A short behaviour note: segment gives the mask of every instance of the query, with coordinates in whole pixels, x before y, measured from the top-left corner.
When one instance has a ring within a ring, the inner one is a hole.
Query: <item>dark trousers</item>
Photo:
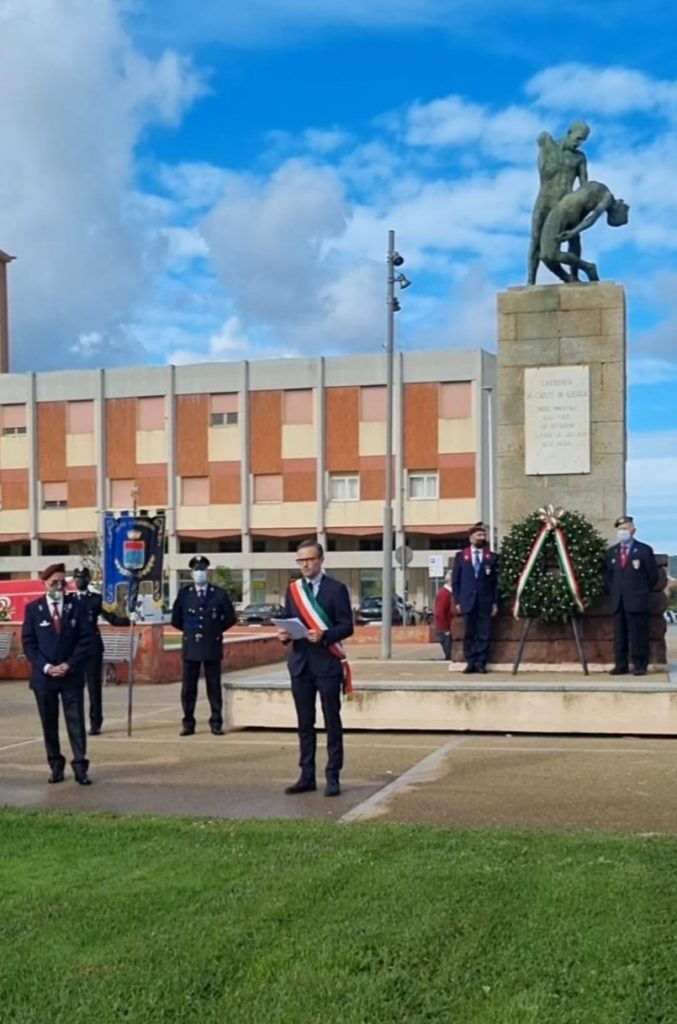
[[[340,712],[341,708],[342,674],[333,674],[329,676],[317,676],[307,672],[291,677],[291,687],[297,715],[300,756],[299,762],[302,778],[307,781],[315,781],[316,771],[315,763],[316,755],[316,700],[319,692],[324,722],[327,734],[327,755],[326,778],[337,779],[343,766],[343,730]]]
[[[621,668],[627,668],[629,663],[628,652],[635,667],[647,669],[649,660],[649,612],[629,613],[622,607],[614,613],[613,621],[614,627],[614,655],[615,665]]]
[[[48,762],[51,768],[63,769],[66,760],[61,753],[59,734],[59,701],[61,701],[68,735],[73,756],[72,765],[75,771],[86,771],[89,765],[86,755],[86,734],[84,708],[84,694],[82,688],[65,688],[60,690],[51,690],[43,692],[34,691],[42,726],[45,748]]]
[[[181,698],[183,713],[183,726],[187,728],[195,728],[195,709],[197,698],[200,667],[204,663],[206,688],[211,711],[209,722],[211,728],[223,728],[223,700],[221,680],[222,668],[222,660],[199,662],[201,661],[184,660]]]
[[[90,725],[93,730],[100,730],[103,722],[102,697],[103,652],[94,655],[88,659],[85,665],[85,675],[89,701],[89,713]]]
[[[489,610],[480,609],[476,605],[470,613],[464,614],[464,657],[467,663],[474,667],[483,667],[488,663],[491,633],[491,615]]]
[[[451,660],[452,646],[452,641],[451,634],[440,630],[436,630],[436,638],[441,645],[443,650],[445,660],[449,661]]]

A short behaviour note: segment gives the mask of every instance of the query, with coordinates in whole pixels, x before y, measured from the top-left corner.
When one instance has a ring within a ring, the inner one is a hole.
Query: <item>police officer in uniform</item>
[[[633,674],[641,676],[647,674],[649,659],[650,594],[657,584],[659,573],[653,550],[650,546],[635,539],[636,528],[632,516],[624,515],[616,519],[617,543],[609,548],[607,554],[607,590],[611,593],[614,629],[614,666],[609,674],[616,675],[628,674],[629,668],[629,653],[633,664]]]
[[[102,702],[102,683],[104,646],[98,623],[100,615],[110,624],[117,627],[126,627],[130,625],[130,617],[120,616],[103,608],[103,599],[101,594],[89,590],[91,576],[89,568],[85,566],[74,571],[73,577],[76,588],[74,599],[84,613],[89,627],[91,639],[90,654],[85,664],[85,675],[89,701],[90,736],[100,735],[103,721]]]
[[[211,712],[209,721],[212,735],[223,736],[223,701],[221,683],[223,648],[223,633],[235,624],[236,618],[233,606],[225,590],[208,582],[209,560],[203,556],[194,556],[189,563],[194,583],[181,589],[173,605],[171,625],[182,632],[183,680],[181,696],[183,712],[181,736],[193,735],[195,731],[195,713],[200,667],[204,663],[206,686]]]

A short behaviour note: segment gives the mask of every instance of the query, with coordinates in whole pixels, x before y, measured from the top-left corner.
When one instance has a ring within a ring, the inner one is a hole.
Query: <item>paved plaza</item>
[[[220,739],[209,734],[205,697],[198,702],[198,731],[194,737],[180,738],[180,684],[138,687],[134,694],[133,736],[126,736],[127,688],[117,685],[104,689],[105,717],[103,735],[89,740],[93,787],[78,787],[69,775],[63,785],[49,786],[34,700],[25,683],[4,683],[0,688],[0,804],[32,808],[228,818],[281,818],[424,823],[449,827],[496,827],[538,829],[584,829],[677,834],[677,738],[586,737],[434,733],[347,733],[343,795],[333,800],[319,792],[290,798],[282,791],[296,776],[297,745],[294,732],[270,730],[235,731]],[[413,658],[391,666],[394,675],[445,670],[443,665],[415,664]],[[279,674],[283,666],[251,670]],[[672,657],[675,653],[674,629],[671,633]]]

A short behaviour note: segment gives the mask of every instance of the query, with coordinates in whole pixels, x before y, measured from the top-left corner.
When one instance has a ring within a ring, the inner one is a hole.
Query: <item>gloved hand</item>
[[[134,611],[132,612],[131,612],[129,616],[130,620],[131,623],[135,624],[139,622],[140,620],[140,616],[138,612]]]

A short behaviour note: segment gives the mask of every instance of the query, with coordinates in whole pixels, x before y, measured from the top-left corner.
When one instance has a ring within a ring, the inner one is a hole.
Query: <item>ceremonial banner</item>
[[[108,610],[125,609],[130,612],[136,610],[140,583],[151,585],[143,589],[152,591],[153,601],[161,607],[163,595],[163,560],[165,540],[165,513],[160,512],[152,516],[124,514],[118,516],[109,511],[105,514],[104,537],[104,566],[103,603]]]

